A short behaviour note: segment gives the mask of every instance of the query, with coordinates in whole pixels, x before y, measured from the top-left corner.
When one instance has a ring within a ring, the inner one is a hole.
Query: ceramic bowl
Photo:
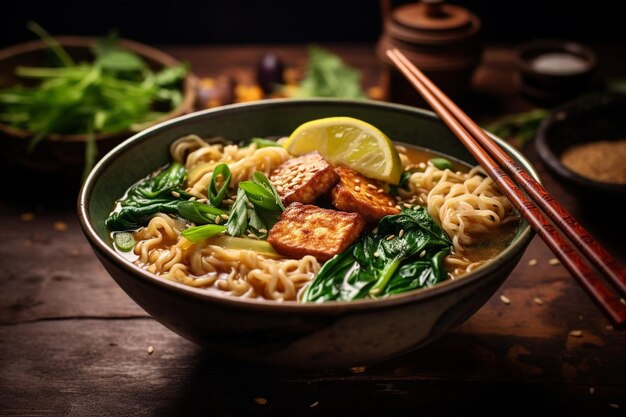
[[[227,106],[195,113],[156,126],[133,136],[104,157],[90,174],[80,193],[78,209],[82,228],[97,257],[122,289],[154,318],[178,334],[230,358],[284,367],[315,368],[345,367],[376,362],[411,351],[429,342],[466,320],[490,297],[508,276],[522,255],[532,236],[530,228],[523,222],[512,244],[491,262],[459,279],[446,281],[432,288],[398,295],[384,299],[320,304],[276,303],[263,300],[235,298],[185,286],[149,273],[128,262],[114,251],[104,222],[116,201],[132,183],[169,161],[168,145],[177,138],[193,133],[207,137],[219,135],[235,140],[259,136],[287,135],[303,122],[322,117],[349,116],[369,121],[395,140],[430,148],[471,163],[472,157],[433,113],[412,107],[376,102],[324,99],[302,100],[279,99]],[[522,155],[499,139],[494,139],[517,161],[536,177],[534,169]]]
[[[626,196],[626,185],[596,181],[580,175],[563,165],[561,161],[561,156],[565,150],[572,146],[595,141],[604,141],[617,140],[626,138],[626,94],[600,93],[584,96],[567,103],[553,111],[549,117],[543,121],[538,130],[535,143],[539,155],[545,164],[571,193],[579,197],[580,201],[591,204],[596,204],[603,201],[613,204],[624,200]]]
[[[591,49],[581,44],[569,41],[551,40],[536,40],[523,44],[519,47],[518,62],[522,92],[528,96],[539,101],[548,102],[559,102],[574,97],[589,87],[594,72],[597,65],[596,53]]]
[[[19,129],[0,123],[0,153],[4,168],[17,169],[37,177],[39,182],[42,177],[54,177],[75,179],[78,185],[83,168],[86,134],[65,135],[51,134],[44,138],[31,153],[27,149],[33,133]],[[48,50],[43,41],[30,41],[0,50],[0,89],[25,81],[15,76],[15,67],[20,66],[40,66],[47,62]],[[155,71],[165,67],[179,65],[179,61],[164,52],[140,43],[120,38],[117,45],[138,55]],[[90,49],[95,43],[95,38],[61,36],[56,38],[70,56],[79,61],[89,61],[93,59]],[[179,106],[154,121],[154,124],[191,112],[195,101],[195,78],[190,72],[181,86],[183,101]],[[96,134],[96,139],[99,155],[103,155],[136,132],[127,131]]]

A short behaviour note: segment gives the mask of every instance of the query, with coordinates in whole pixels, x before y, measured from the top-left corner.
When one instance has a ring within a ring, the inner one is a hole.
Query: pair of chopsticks
[[[597,269],[622,297],[626,298],[626,272],[607,252],[541,185],[507,154],[474,122],[414,65],[397,49],[388,49],[386,54],[458,138],[500,188],[522,216],[546,243],[556,256],[605,314],[619,327],[626,325],[626,307],[618,294],[614,294],[601,278],[587,265],[566,237],[570,239],[573,244]]]

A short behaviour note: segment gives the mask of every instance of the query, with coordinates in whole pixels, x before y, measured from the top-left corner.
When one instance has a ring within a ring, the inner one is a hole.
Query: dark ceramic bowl
[[[33,136],[31,132],[0,123],[0,160],[3,164],[3,168],[17,169],[27,175],[32,175],[38,183],[43,178],[54,178],[75,180],[78,188],[84,163],[85,144],[88,136],[83,133],[69,135],[51,134],[46,136],[32,152],[28,151],[28,145]],[[25,79],[16,76],[15,71],[17,66],[37,66],[46,65],[49,60],[49,52],[45,42],[36,40],[19,44],[0,50],[0,88],[5,88],[20,83],[25,83]],[[119,39],[119,46],[140,56],[152,70],[157,70],[181,64],[175,58],[155,48],[131,40]],[[193,111],[196,94],[195,87],[195,75],[188,73],[181,85],[182,101],[179,106],[144,126],[153,125]],[[80,61],[92,61],[93,57],[89,49],[95,44],[96,38],[60,36],[57,40],[73,59]],[[103,155],[117,145],[138,131],[125,130],[117,132],[99,133],[95,137],[99,155]]]
[[[194,133],[206,137],[219,135],[236,140],[257,136],[287,135],[303,122],[328,116],[351,116],[371,122],[393,139],[439,151],[471,163],[471,156],[433,113],[411,107],[375,102],[314,99],[310,100],[272,100],[221,107],[184,116],[143,131],[123,143],[103,158],[91,173],[80,193],[78,209],[82,228],[100,261],[123,290],[153,317],[175,332],[214,351],[232,358],[277,366],[318,368],[345,367],[379,361],[408,352],[425,344],[466,320],[496,291],[518,262],[533,234],[524,222],[511,245],[491,262],[460,279],[444,282],[432,288],[403,294],[384,299],[320,304],[277,303],[263,300],[236,298],[186,286],[149,273],[128,262],[114,251],[104,222],[116,202],[129,186],[153,170],[169,161],[168,147],[175,138]],[[509,154],[536,177],[534,169],[521,154],[500,140],[495,139]]]
[[[555,102],[573,97],[588,88],[597,64],[596,54],[589,48],[576,42],[553,40],[537,40],[523,44],[519,47],[518,62],[521,78],[521,88],[523,93],[537,100],[548,102]]]
[[[622,201],[626,195],[626,185],[596,181],[580,175],[569,169],[561,163],[561,156],[565,150],[572,146],[595,141],[606,141],[622,139],[626,138],[626,95],[605,93],[597,93],[569,102],[555,110],[540,126],[538,130],[535,143],[539,155],[547,166],[571,193],[579,197],[581,201],[595,204],[601,201]]]

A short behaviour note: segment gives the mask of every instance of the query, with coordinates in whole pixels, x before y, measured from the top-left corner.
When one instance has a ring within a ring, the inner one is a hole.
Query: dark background
[[[11,0],[4,3],[0,16],[0,47],[35,38],[26,28],[26,21],[30,19],[38,22],[54,35],[105,35],[110,28],[117,28],[121,36],[152,44],[250,43],[352,42],[373,42],[381,31],[380,6],[378,0],[324,0],[306,1],[270,0],[264,1],[242,0],[169,0],[53,1]],[[622,43],[625,39],[624,16],[616,7],[621,3],[604,0],[593,2],[574,1],[520,0],[497,1],[489,0],[457,0],[450,3],[462,5],[475,12],[483,21],[483,39],[488,42],[517,42],[535,38],[555,37],[587,42]],[[395,0],[396,6],[407,2]]]

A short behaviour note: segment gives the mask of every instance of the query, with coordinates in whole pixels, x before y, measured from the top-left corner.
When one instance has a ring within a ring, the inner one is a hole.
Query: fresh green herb
[[[154,111],[157,107],[163,111],[169,111],[180,104],[182,97],[179,86],[187,71],[186,66],[170,67],[158,72],[152,71],[139,56],[118,46],[114,36],[98,42],[93,48],[94,60],[90,63],[75,63],[58,42],[36,23],[30,23],[29,27],[47,44],[56,59],[53,67],[18,67],[15,74],[30,81],[30,86],[15,85],[0,91],[0,121],[33,134],[29,147],[30,152],[49,134],[88,134],[85,150],[85,173],[89,172],[96,159],[95,135],[99,133],[141,129],[164,113]]]
[[[234,204],[231,211],[229,221],[227,222],[228,232],[231,236],[239,236],[245,233],[249,228],[256,232],[255,234],[261,238],[265,238],[269,229],[277,222],[282,212],[285,208],[275,189],[264,174],[260,172],[255,172],[252,176],[252,180],[239,183],[238,193]]]
[[[437,158],[433,158],[429,160],[435,167],[441,170],[450,169],[452,169],[453,165],[452,164],[448,159],[439,157]]]
[[[214,224],[217,217],[225,214],[224,211],[214,207],[194,201],[183,201],[178,203],[177,208],[178,214],[182,217],[193,222],[197,225],[210,224]]]
[[[255,144],[259,147],[257,148],[274,147],[280,147],[283,145],[281,145],[274,140],[267,139],[263,138],[255,137],[250,140],[250,144]]]
[[[213,171],[212,176],[210,183],[208,187],[208,199],[212,206],[219,207],[225,196],[229,186],[231,178],[231,173],[229,168],[227,164],[221,163],[215,167]],[[217,183],[218,179],[221,175],[221,185],[218,191]]]
[[[119,250],[123,252],[127,252],[131,251],[134,247],[136,243],[131,233],[127,232],[120,232],[114,234],[114,244]]]
[[[487,125],[486,129],[495,135],[507,139],[514,139],[520,147],[534,139],[538,128],[541,123],[550,113],[547,109],[535,109],[527,112],[508,115],[503,117],[498,120]]]
[[[186,229],[180,234],[187,239],[192,242],[198,242],[198,241],[210,238],[226,230],[226,226],[211,224],[206,225],[191,227]]]
[[[309,58],[304,78],[297,89],[295,95],[299,97],[332,97],[358,99],[362,99],[366,97],[362,90],[359,72],[349,67],[343,62],[339,56],[335,55],[328,51],[318,47],[313,46],[309,48]]]
[[[424,208],[403,210],[401,214],[384,217],[379,223],[377,231],[364,237],[345,251],[326,262],[313,282],[304,292],[303,302],[323,302],[333,300],[350,300],[374,297],[382,297],[433,285],[445,279],[446,275],[442,263],[444,258],[451,250],[451,242],[441,228],[435,224]]]

